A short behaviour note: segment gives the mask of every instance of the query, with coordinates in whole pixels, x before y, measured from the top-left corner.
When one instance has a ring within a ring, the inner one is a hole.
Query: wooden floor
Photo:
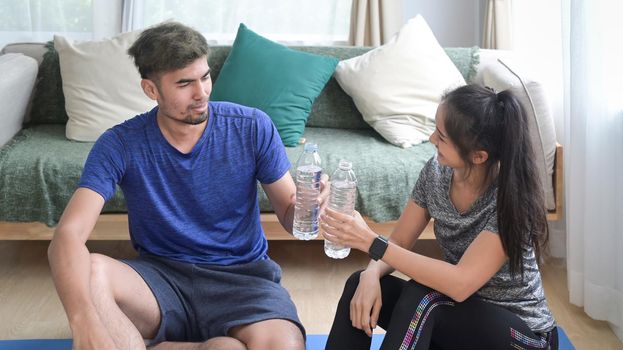
[[[54,289],[47,262],[46,252],[48,241],[0,241],[0,339],[59,338],[69,338],[70,334],[62,307]],[[322,242],[272,241],[270,245],[270,256],[283,267],[283,283],[290,292],[297,306],[301,319],[309,334],[325,333],[329,331],[336,305],[342,290],[344,281],[352,272],[365,266],[368,260],[364,254],[354,251],[346,260],[336,261],[325,257],[322,248]],[[565,330],[577,349],[623,349],[623,345],[616,337],[605,322],[591,320],[580,308],[569,304],[565,270],[561,263],[552,262],[543,267],[543,276],[546,293],[551,308],[558,322]],[[88,243],[90,250],[119,258],[135,256],[128,241],[101,241]],[[439,254],[434,241],[422,242],[418,250],[432,256]]]

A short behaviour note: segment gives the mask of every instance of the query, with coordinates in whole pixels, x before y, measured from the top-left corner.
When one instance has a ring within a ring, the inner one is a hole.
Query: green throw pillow
[[[69,120],[65,108],[65,101],[63,91],[58,52],[55,49],[53,41],[45,43],[46,51],[43,56],[43,60],[39,68],[36,85],[34,92],[32,105],[37,107],[31,110],[29,124],[56,124],[54,123],[64,124]]]
[[[270,116],[286,146],[296,146],[299,142],[314,101],[332,75],[338,62],[338,58],[307,53],[291,49],[262,37],[247,28],[244,24],[240,24],[235,41],[214,85],[210,100],[219,101],[228,101],[260,109]]]

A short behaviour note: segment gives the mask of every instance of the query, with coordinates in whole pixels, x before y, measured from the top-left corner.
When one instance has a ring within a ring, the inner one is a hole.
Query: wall
[[[481,40],[482,22],[484,4],[484,0],[404,0],[405,14],[405,22],[419,13],[424,17],[438,40],[443,47],[467,47],[479,45]]]

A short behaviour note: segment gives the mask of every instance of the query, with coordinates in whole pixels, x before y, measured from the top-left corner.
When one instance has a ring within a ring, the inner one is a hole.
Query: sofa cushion
[[[306,126],[335,128],[346,129],[369,129],[371,128],[363,119],[353,102],[351,97],[346,94],[341,88],[335,79],[331,77],[313,104]],[[292,49],[313,54],[333,56],[341,60],[354,57],[369,51],[370,48],[364,47],[313,46],[291,46]],[[209,63],[213,80],[217,81],[224,62],[231,50],[231,46],[212,46],[210,50]]]
[[[44,49],[43,60],[40,67],[33,99],[33,103],[38,108],[33,108],[30,113],[33,124],[48,123],[67,123],[67,116],[65,111],[58,55],[51,40],[49,43],[30,44],[34,49],[29,48],[25,51],[33,50],[38,52]],[[370,125],[366,123],[354,104],[352,98],[345,93],[332,76],[313,104],[306,126],[351,129],[371,129]],[[479,60],[481,50],[477,47],[470,48],[444,48],[445,51],[467,81],[474,79]],[[371,47],[303,46],[292,46],[293,49],[306,52],[332,56],[342,60],[359,56],[369,51]],[[213,80],[217,80],[221,68],[230,51],[231,46],[211,46],[210,51],[209,62],[211,67]],[[15,44],[5,47],[6,52],[17,52],[24,46]]]
[[[335,79],[335,77],[331,77],[313,104],[306,126],[311,127],[320,127],[346,129],[371,129],[370,125],[366,123],[354,103],[351,97],[344,92]],[[475,78],[480,59],[480,49],[475,46],[467,48],[458,47],[454,48],[444,48],[446,53],[461,73],[465,80],[470,82]],[[292,49],[320,55],[328,55],[343,60],[359,56],[369,51],[370,47],[319,46],[318,46],[291,46]],[[231,46],[211,46],[209,60],[213,79],[217,80],[224,62],[230,51]]]
[[[58,53],[55,49],[53,41],[45,43],[46,50],[39,68],[32,103],[35,108],[31,108],[27,121],[31,124],[44,124],[48,123],[57,124],[66,124],[68,119],[65,107],[65,100],[62,87],[62,81]]]
[[[472,47],[464,47],[444,48],[445,52],[461,74],[466,82],[473,83],[477,75],[478,67],[480,63],[480,49],[477,45]]]
[[[17,53],[25,55],[33,58],[37,61],[37,65],[42,64],[43,56],[47,50],[45,43],[41,42],[17,42],[8,44],[0,50],[0,56],[9,53]]]
[[[426,141],[435,128],[434,117],[443,91],[465,84],[465,80],[439,44],[423,18],[419,15],[412,19],[386,44],[372,50],[361,56],[340,62],[336,70],[336,78],[342,87],[352,98],[366,121],[388,141],[400,147],[408,147]]]
[[[332,174],[337,168],[341,158],[353,162],[353,168],[358,180],[358,191],[356,201],[356,209],[364,216],[369,217],[378,222],[382,222],[399,219],[422,168],[435,152],[435,148],[431,143],[426,142],[407,149],[398,148],[388,142],[373,130],[320,128],[308,127],[305,133],[307,141],[318,144],[318,151],[322,159],[323,171],[328,174]],[[294,164],[303,151],[303,144],[293,148],[286,149],[289,160]],[[260,192],[261,203],[268,204],[264,193]],[[271,210],[269,206],[262,205],[261,210]],[[294,177],[294,166],[290,170]]]
[[[355,105],[352,98],[346,94],[337,82],[334,75],[329,81],[315,102],[306,125],[310,127],[320,127],[350,129],[369,129],[372,127],[365,122],[361,114]],[[443,48],[466,81],[471,81],[476,75],[479,62],[479,55],[480,49],[476,46],[472,47],[466,48],[459,47],[455,48]],[[293,48],[299,50],[312,53],[329,55],[337,58],[341,61],[362,55],[372,49],[371,47],[341,47],[337,46],[329,47],[306,47],[302,46]]]
[[[0,55],[0,88],[0,105],[2,109],[2,125],[0,128],[0,148],[8,141],[22,128],[22,124],[32,92],[37,73],[37,63],[35,59],[24,55],[11,53],[9,54]]]
[[[35,222],[42,222],[50,226],[56,225],[62,213],[77,185],[85,162],[93,143],[68,141],[65,135],[65,126],[58,124],[41,124],[20,131],[6,147],[0,149],[0,188],[12,190],[2,192],[0,199],[0,221]],[[104,211],[125,211],[125,203],[119,189],[116,196],[105,205]]]
[[[59,54],[63,91],[65,98],[65,108],[69,118],[66,128],[66,134],[67,138],[78,141],[94,141],[107,129],[128,119],[153,108],[157,104],[145,95],[140,85],[141,78],[132,60],[127,53],[127,49],[138,37],[138,31],[121,34],[111,39],[96,41],[73,42],[61,36],[54,36],[55,47]]]
[[[214,85],[211,99],[217,101],[229,101],[257,108],[268,114],[277,128],[285,146],[294,146],[298,144],[314,101],[332,75],[338,62],[336,58],[327,56],[311,54],[291,49],[285,46],[269,40],[248,29],[245,25],[241,24],[231,50]]]
[[[68,141],[64,136],[64,127],[60,125],[36,125],[20,132],[8,147],[0,149],[0,188],[11,188],[0,196],[0,221],[43,222],[50,226],[56,224],[78,183],[84,164],[93,143]],[[347,159],[353,162],[353,168],[359,179],[356,207],[362,214],[380,222],[398,219],[422,168],[435,151],[429,142],[404,150],[389,144],[373,130],[310,128],[306,130],[307,139],[318,143],[325,171],[330,174],[335,170],[340,159]],[[120,188],[103,209],[104,213],[126,212],[125,202]],[[264,212],[273,211],[259,183],[260,195],[260,210]],[[300,146],[285,149],[293,165],[304,147]]]
[[[556,139],[554,121],[546,96],[544,87],[538,82],[531,79],[521,72],[520,68],[510,59],[499,59],[495,63],[485,66],[481,72],[484,85],[499,91],[510,89],[518,98],[527,115],[530,138],[535,151],[535,159],[540,181],[543,186],[547,210],[555,210],[555,202],[553,184],[553,176],[556,147]]]

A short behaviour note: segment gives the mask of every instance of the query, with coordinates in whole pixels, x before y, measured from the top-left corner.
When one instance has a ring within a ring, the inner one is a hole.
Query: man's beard
[[[197,125],[202,123],[206,121],[208,117],[208,111],[207,111],[196,117],[198,118],[193,119],[192,114],[190,114],[184,119],[179,121],[186,124],[191,125]]]

